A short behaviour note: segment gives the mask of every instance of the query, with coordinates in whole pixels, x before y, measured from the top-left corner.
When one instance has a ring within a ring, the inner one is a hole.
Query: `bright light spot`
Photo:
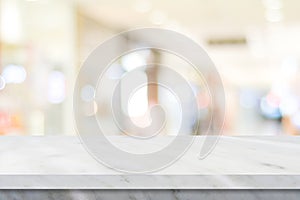
[[[148,112],[148,90],[147,86],[143,86],[145,87],[140,88],[136,91],[134,93],[130,98],[128,104],[128,114],[131,119],[132,119],[133,123],[140,127],[144,127],[148,126],[151,122],[151,120]]]
[[[128,54],[122,57],[121,62],[123,67],[126,71],[130,71],[138,67],[145,66],[147,62],[146,63],[146,58],[142,55],[136,52],[135,52]]]
[[[161,25],[165,23],[167,21],[167,17],[165,13],[161,11],[153,11],[150,16],[150,20],[153,24],[157,25]]]
[[[1,6],[0,14],[0,18],[1,22],[0,23],[1,27],[0,28],[3,42],[4,41],[5,41],[9,43],[15,43],[19,42],[20,39],[22,34],[21,31],[21,21],[20,12],[18,6],[17,1],[11,0],[5,0],[7,1],[2,1]]]
[[[4,89],[6,84],[4,79],[0,74],[0,90]]]
[[[145,13],[150,11],[152,7],[151,2],[148,0],[139,0],[134,4],[134,8],[137,12],[141,13]]]
[[[49,74],[48,81],[48,91],[47,89],[48,94],[47,95],[49,103],[58,104],[64,101],[65,97],[65,77],[63,73],[59,71],[53,71]]]
[[[266,8],[269,9],[277,10],[282,8],[282,1],[280,0],[263,0],[263,3]]]
[[[94,100],[95,94],[95,90],[93,86],[89,85],[85,85],[81,90],[81,96],[82,100],[86,102],[90,102],[90,101]]]
[[[279,10],[267,10],[265,16],[266,20],[270,22],[279,22],[283,20],[283,15],[281,11]]]
[[[3,78],[4,78],[6,83],[21,83],[25,81],[26,77],[26,72],[23,66],[15,65],[7,65],[4,69],[2,73]]]
[[[135,92],[134,93],[129,100],[128,107],[128,112],[129,116],[134,117],[136,117],[141,116],[145,114],[148,108],[148,98],[147,91],[148,93],[147,86],[145,86],[139,89]]]

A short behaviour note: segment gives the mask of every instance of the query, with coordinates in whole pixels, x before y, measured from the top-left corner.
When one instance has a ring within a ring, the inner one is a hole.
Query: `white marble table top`
[[[170,166],[152,174],[125,174],[106,167],[98,162],[86,151],[77,137],[67,136],[54,136],[32,137],[9,136],[0,138],[0,188],[102,188],[106,189],[119,188],[230,188],[300,188],[300,137],[294,136],[233,137],[222,136],[215,148],[209,156],[202,160],[198,159],[199,145],[205,138],[200,136],[196,138],[190,149],[178,160]],[[115,136],[111,140],[124,146],[131,146],[125,137]]]

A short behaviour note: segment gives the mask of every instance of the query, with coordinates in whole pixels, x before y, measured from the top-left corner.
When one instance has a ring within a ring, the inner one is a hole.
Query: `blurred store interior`
[[[91,52],[105,40],[122,31],[143,27],[159,27],[177,31],[190,37],[204,48],[217,67],[224,85],[226,97],[226,116],[223,133],[224,135],[300,135],[300,0],[209,0],[166,1],[152,0],[6,0],[0,0],[0,135],[76,135],[73,116],[73,97],[74,83],[80,67]],[[108,78],[116,79],[139,64],[144,64],[150,59],[157,59],[161,62],[165,61],[185,75],[195,88],[199,103],[199,108],[203,113],[203,118],[199,117],[200,123],[207,123],[205,117],[208,112],[208,98],[203,85],[203,80],[195,75],[184,63],[174,56],[150,51],[131,53],[117,61],[115,67],[108,71]],[[176,99],[159,89],[150,87],[136,93],[135,101],[128,111],[133,117],[138,116],[153,102],[165,104],[170,113],[167,117],[169,121],[166,133],[170,135],[178,123]],[[105,118],[106,106],[98,106],[96,112],[94,107],[87,107],[87,115],[98,114],[108,123],[112,123],[109,115]],[[82,98],[88,102],[93,98],[93,89],[87,85],[82,92]],[[163,75],[158,72],[147,72],[148,78],[158,78]],[[135,117],[137,125],[146,123]],[[211,77],[212,83],[215,77]]]

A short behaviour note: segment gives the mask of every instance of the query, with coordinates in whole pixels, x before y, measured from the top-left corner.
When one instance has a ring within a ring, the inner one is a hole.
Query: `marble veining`
[[[205,137],[198,137],[186,154],[170,166],[151,174],[126,174],[116,171],[101,164],[94,159],[84,148],[77,137],[65,136],[25,137],[14,136],[0,137],[0,188],[59,188],[72,189],[77,188],[94,189],[131,188],[150,189],[163,188],[167,189],[230,188],[300,188],[300,137],[292,136],[279,136],[273,137],[269,136],[257,137],[230,137],[222,136],[212,153],[203,160],[198,159],[199,148]],[[109,138],[118,144],[135,148],[125,137],[116,136]],[[125,159],[119,162],[126,162]]]
[[[17,190],[6,190],[4,191],[0,191],[0,200],[14,199],[19,200],[27,199],[34,200],[54,200],[52,199],[61,200],[69,199],[78,200],[99,200],[103,199],[108,200],[136,200],[134,199],[143,200],[159,199],[170,200],[197,200],[201,199],[210,200],[238,200],[242,199],[251,200],[258,200],[265,199],[280,200],[284,199],[293,200],[299,200],[300,190],[284,190],[286,191],[278,190]]]

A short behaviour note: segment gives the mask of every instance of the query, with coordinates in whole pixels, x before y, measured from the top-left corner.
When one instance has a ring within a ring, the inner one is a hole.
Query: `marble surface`
[[[178,160],[169,167],[151,174],[125,174],[106,167],[98,162],[86,151],[77,137],[65,136],[25,137],[11,136],[0,138],[0,188],[51,188],[74,189],[80,188],[89,189],[119,189],[136,188],[145,189],[178,189],[245,188],[300,188],[300,137],[292,136],[236,137],[222,136],[212,153],[203,160],[198,159],[199,147],[206,137],[197,137],[190,149]],[[115,136],[110,139],[115,143],[125,147],[136,148],[125,137]]]
[[[210,200],[242,200],[280,200],[284,199],[291,200],[299,200],[300,192],[299,190],[8,190],[2,191],[0,189],[0,200],[6,200],[10,199],[19,200],[27,199],[34,200],[81,200],[103,200],[101,199],[110,200],[151,200],[151,199],[155,200],[159,199],[168,200],[197,200],[201,199]]]

